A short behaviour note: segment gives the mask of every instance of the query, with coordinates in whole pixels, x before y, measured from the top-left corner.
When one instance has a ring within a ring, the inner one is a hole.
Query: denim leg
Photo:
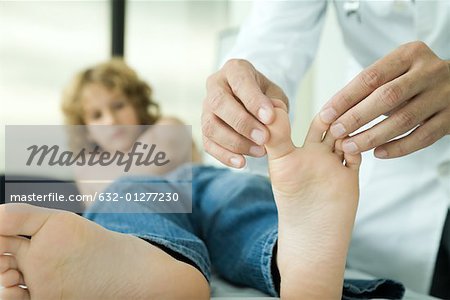
[[[201,226],[200,233],[208,248],[212,264],[219,275],[233,283],[252,287],[271,295],[277,295],[272,276],[272,258],[277,240],[277,212],[270,184],[267,178],[250,174],[233,172],[225,169],[218,169],[210,167],[195,167],[193,171],[194,180],[193,191],[194,196],[193,209],[193,215],[202,220],[196,224]]]
[[[200,270],[209,282],[210,278],[210,262],[208,252],[204,243],[195,232],[192,223],[192,217],[190,213],[155,213],[150,207],[143,205],[140,206],[136,213],[121,213],[121,204],[124,211],[129,211],[130,204],[123,201],[114,204],[96,201],[85,213],[83,216],[110,230],[135,236],[145,240],[165,250],[177,258],[179,257],[186,258],[180,260],[191,263]],[[107,188],[105,192],[116,193],[123,195],[127,193],[147,193],[156,192],[153,185],[145,183],[146,179],[150,183],[156,178],[152,177],[145,178],[139,177],[126,177],[118,180]]]

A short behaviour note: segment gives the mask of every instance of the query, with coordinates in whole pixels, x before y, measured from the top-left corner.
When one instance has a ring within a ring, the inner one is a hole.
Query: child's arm
[[[81,194],[93,195],[97,192],[101,192],[115,180],[122,176],[131,175],[162,175],[174,169],[180,165],[192,161],[197,162],[201,162],[201,157],[195,145],[189,132],[184,130],[183,123],[179,119],[171,117],[162,117],[155,125],[151,126],[135,141],[150,145],[156,144],[156,151],[164,151],[170,163],[161,166],[157,166],[153,164],[148,166],[137,166],[134,161],[128,172],[124,172],[124,167],[121,167],[115,162],[108,166],[88,166],[76,167],[75,174],[77,186]]]
[[[175,117],[161,117],[155,125],[165,125],[163,124],[170,125],[185,125],[181,120]],[[192,140],[192,146],[191,150],[192,156],[192,162],[197,163],[202,163],[202,156],[195,143],[193,139]]]

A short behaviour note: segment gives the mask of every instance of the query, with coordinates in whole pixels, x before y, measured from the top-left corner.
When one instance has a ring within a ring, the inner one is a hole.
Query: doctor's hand
[[[386,119],[372,127],[345,140],[342,144],[345,153],[357,153],[375,148],[375,156],[379,158],[391,158],[400,157],[429,146],[444,136],[450,133],[450,61],[445,61],[436,56],[428,46],[421,42],[413,42],[401,46],[363,71],[329,101],[320,112],[323,121],[331,125],[330,132],[337,138],[346,136],[383,114],[388,115]],[[407,136],[399,137],[413,129]]]
[[[269,132],[265,125],[270,124],[274,119],[274,107],[270,98],[281,99],[288,106],[288,99],[282,90],[254,68],[252,64],[245,60],[231,59],[219,71],[209,77],[206,84],[207,94],[203,104],[203,109],[201,122],[204,148],[210,154],[228,166],[239,168],[245,166],[245,159],[243,155],[248,155],[256,157],[265,156],[265,149],[263,145],[269,140]]]

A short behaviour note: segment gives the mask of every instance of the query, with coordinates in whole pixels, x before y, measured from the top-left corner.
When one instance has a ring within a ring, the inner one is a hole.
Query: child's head
[[[158,106],[151,98],[152,91],[148,84],[141,80],[133,70],[125,64],[123,60],[116,58],[84,70],[75,76],[64,92],[62,106],[66,125],[87,125],[89,140],[106,150],[124,150],[131,146],[139,133],[136,126],[123,126],[127,125],[151,125],[155,123],[160,115]],[[95,126],[97,125],[111,125],[109,126]]]

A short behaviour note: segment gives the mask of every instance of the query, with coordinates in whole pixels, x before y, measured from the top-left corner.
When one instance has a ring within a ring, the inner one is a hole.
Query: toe
[[[18,286],[14,286],[16,287],[4,288],[0,288],[0,299],[5,300],[29,300],[30,298],[29,292],[28,290]]]
[[[52,213],[57,212],[57,210],[52,210],[31,205],[15,203],[13,204],[6,204],[0,205],[0,235],[11,236],[23,235],[26,236],[31,236],[35,235],[48,219]]]
[[[275,159],[283,156],[289,153],[295,149],[294,145],[291,138],[291,132],[288,114],[285,107],[275,105],[274,112],[275,110],[275,120],[269,125],[267,125],[270,133],[270,137],[269,141],[265,145],[266,149],[269,159]]]
[[[0,255],[7,253],[14,255],[16,259],[21,260],[22,257],[24,257],[28,250],[30,241],[26,238],[20,237],[4,236],[0,236]]]
[[[335,145],[336,141],[336,139],[328,130],[325,134],[324,139],[323,137],[322,143],[328,146],[328,148],[333,149]]]
[[[10,255],[0,255],[0,273],[3,273],[10,269],[16,269],[18,268],[16,258]]]
[[[6,288],[24,284],[23,276],[22,275],[18,270],[14,269],[10,269],[5,272],[0,274],[0,285]]]
[[[323,122],[319,114],[317,114],[312,121],[305,140],[305,145],[309,143],[320,143],[323,141],[324,135],[325,132],[329,129],[329,125]],[[327,138],[327,143],[328,145],[329,143],[332,148],[333,144],[331,142],[332,139],[331,134],[327,134],[324,138]]]
[[[340,140],[336,140],[334,148],[334,152],[338,157],[341,162],[345,161],[344,160],[344,153],[342,149],[342,139],[338,139]]]
[[[350,169],[355,171],[358,172],[361,164],[362,158],[361,154],[360,153],[356,154],[351,154],[345,153],[344,156],[345,161],[345,165]]]

